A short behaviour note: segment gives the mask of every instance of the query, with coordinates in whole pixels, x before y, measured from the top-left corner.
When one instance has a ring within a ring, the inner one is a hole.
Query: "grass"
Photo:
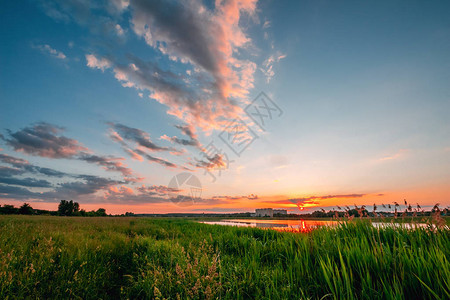
[[[0,216],[0,298],[80,298],[85,299],[114,298],[189,299],[419,299],[450,299],[450,231],[425,229],[409,230],[388,228],[376,229],[366,222],[352,222],[337,228],[322,228],[307,234],[302,234],[250,228],[241,228],[201,224],[181,219],[129,218],[79,218],[36,216]]]

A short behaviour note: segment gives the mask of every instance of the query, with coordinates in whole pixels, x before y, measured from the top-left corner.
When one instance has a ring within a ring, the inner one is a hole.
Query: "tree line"
[[[37,209],[33,209],[30,204],[26,203],[19,207],[7,204],[3,205],[4,206],[0,205],[0,214],[4,214],[11,215],[9,214],[28,215],[46,215],[69,216],[75,216],[98,217],[107,216],[106,210],[104,208],[100,208],[96,210],[88,211],[81,209],[79,203],[75,202],[72,200],[61,200],[58,206],[58,210],[56,211],[45,210]]]

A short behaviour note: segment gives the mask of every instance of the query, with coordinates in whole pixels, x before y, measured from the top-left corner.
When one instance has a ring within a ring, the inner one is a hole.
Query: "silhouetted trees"
[[[18,208],[16,208],[12,205],[11,205],[6,204],[1,207],[0,208],[0,213],[3,214],[18,214]]]
[[[58,206],[58,211],[53,211],[38,209],[33,209],[29,203],[25,203],[18,208],[8,204],[0,205],[0,215],[4,214],[5,215],[17,214],[26,215],[48,215],[71,216],[77,216],[98,217],[107,216],[106,210],[104,208],[100,208],[95,211],[94,210],[87,212],[81,208],[81,211],[79,203],[73,201],[61,200]]]
[[[78,215],[79,209],[80,211],[79,205],[77,202],[73,202],[72,200],[69,201],[63,200],[62,199],[58,207],[58,214],[64,216],[69,216]]]
[[[107,216],[106,211],[104,208],[100,208],[94,213],[98,216]]]
[[[18,209],[18,213],[24,215],[32,215],[34,212],[33,208],[27,203],[25,203]]]

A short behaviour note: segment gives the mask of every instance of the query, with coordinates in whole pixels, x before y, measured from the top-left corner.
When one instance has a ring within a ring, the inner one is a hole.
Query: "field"
[[[324,228],[305,234],[258,229],[206,225],[183,219],[127,218],[93,218],[30,216],[0,216],[0,299],[17,298],[80,298],[85,299],[114,298],[191,299],[441,299],[450,299],[450,234],[448,230],[421,229],[410,231],[402,229],[376,229],[364,222],[349,223],[336,229]]]

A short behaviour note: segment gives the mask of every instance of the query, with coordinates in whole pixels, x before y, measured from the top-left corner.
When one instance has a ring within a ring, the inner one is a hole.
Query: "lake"
[[[306,232],[322,226],[336,226],[344,221],[316,220],[282,220],[260,219],[225,219],[218,221],[201,221],[200,223],[215,225],[235,226],[242,227],[249,227],[266,228],[278,230],[289,230],[294,229],[295,231]],[[378,228],[385,227],[391,227],[411,229],[418,228],[424,228],[430,226],[435,229],[435,224],[430,225],[425,223],[402,223],[380,222],[372,222],[373,226]],[[443,227],[448,229],[448,226]]]
[[[323,226],[335,226],[339,223],[337,221],[333,221],[311,220],[277,220],[255,219],[225,219],[227,220],[215,221],[202,221],[201,223],[213,225],[240,226],[238,227],[250,227],[267,228],[279,230],[293,229],[301,231],[309,231],[318,227]]]

